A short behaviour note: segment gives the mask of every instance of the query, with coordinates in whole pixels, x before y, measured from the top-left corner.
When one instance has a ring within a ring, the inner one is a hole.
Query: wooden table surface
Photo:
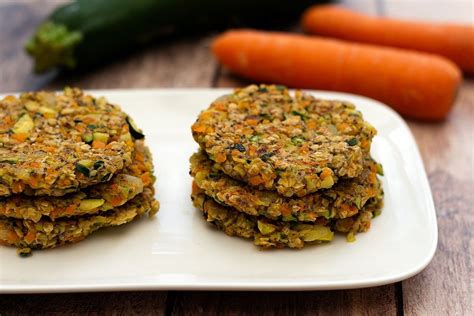
[[[407,121],[415,136],[421,151],[432,189],[437,212],[439,235],[438,249],[432,262],[423,272],[405,281],[380,287],[354,290],[306,292],[139,292],[27,295],[0,295],[0,315],[68,313],[87,314],[112,313],[116,314],[217,315],[226,314],[239,315],[258,314],[267,315],[317,315],[321,314],[348,315],[368,314],[373,315],[474,315],[473,285],[474,281],[473,268],[474,241],[473,236],[474,174],[473,167],[474,79],[464,80],[453,112],[445,122],[435,124]],[[226,87],[243,85],[249,83],[235,78],[216,64],[209,51],[212,35],[196,38],[181,39],[155,46],[92,72],[78,76],[62,76],[52,73],[38,77],[31,74],[31,62],[23,52],[22,45],[32,30],[51,9],[55,1],[11,1],[0,4],[0,93],[36,89],[56,89],[68,85],[90,88],[203,87]]]

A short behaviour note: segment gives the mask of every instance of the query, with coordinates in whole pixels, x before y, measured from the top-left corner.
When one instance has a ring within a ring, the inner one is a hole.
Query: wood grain
[[[33,315],[37,316],[46,315],[139,315],[165,315],[167,298],[166,292],[121,292],[117,293],[93,293],[59,294],[27,295],[4,295],[0,297],[0,315],[4,316],[11,315]]]
[[[459,97],[453,113],[446,122],[439,124],[426,124],[414,122],[409,123],[419,145],[429,177],[437,212],[439,235],[439,242],[437,252],[431,264],[420,274],[403,282],[403,293],[404,309],[407,315],[474,315],[474,277],[473,266],[474,242],[472,229],[474,225],[473,207],[474,201],[474,134],[473,126],[474,120],[474,80],[465,80],[460,92]]]
[[[174,306],[171,310],[173,315],[187,315],[191,316],[204,315],[248,315],[327,315],[341,316],[350,315],[396,315],[396,310],[394,286],[387,286],[356,290],[338,291],[303,292],[177,292]]]

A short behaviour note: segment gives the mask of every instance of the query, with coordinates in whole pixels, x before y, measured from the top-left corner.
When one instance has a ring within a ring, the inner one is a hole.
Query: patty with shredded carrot
[[[25,219],[18,219],[0,218],[0,244],[3,244],[17,247],[19,255],[26,255],[30,254],[32,249],[37,249],[54,248],[65,244],[79,242],[98,229],[110,226],[116,226],[126,224],[142,214],[147,213],[151,216],[157,212],[160,204],[155,200],[153,186],[144,189],[143,192],[127,203],[117,208],[101,214],[91,214],[83,216],[61,219],[54,221],[44,219],[37,222]]]
[[[297,91],[293,97],[286,88],[281,86],[252,85],[242,89],[237,89],[231,94],[219,98],[212,103],[209,108],[201,113],[192,127],[193,137],[222,171],[232,177],[260,189],[275,190],[281,195],[289,197],[295,195],[300,197],[319,190],[331,188],[340,178],[355,178],[361,174],[364,164],[364,158],[370,150],[371,141],[376,131],[349,102],[331,101],[317,99],[308,94]]]
[[[273,191],[256,189],[229,177],[216,167],[214,162],[209,159],[202,150],[191,157],[191,174],[197,186],[209,196],[219,203],[232,207],[238,211],[254,216],[261,215],[271,219],[287,222],[296,221],[306,221],[311,222],[316,221],[321,217],[328,219],[334,218],[338,219],[350,217],[358,213],[364,206],[368,200],[377,196],[381,189],[377,175],[382,173],[382,167],[369,157],[365,158],[364,169],[358,177],[351,179],[342,179],[330,189],[320,190],[302,197],[284,197]]]
[[[22,94],[18,97],[8,96],[0,101],[0,197],[20,193],[31,195],[43,195],[60,196],[98,183],[109,181],[113,175],[131,163],[134,146],[133,135],[144,136],[132,130],[133,121],[118,107],[109,103],[103,98],[95,98],[77,89],[66,88],[63,93],[45,92],[32,92]]]
[[[221,205],[206,195],[195,185],[192,194],[193,203],[198,209],[202,211],[206,220],[228,235],[240,237],[254,240],[254,244],[262,248],[302,248],[308,244],[313,244],[329,242],[333,239],[335,231],[345,233],[348,241],[353,241],[357,233],[367,231],[370,227],[371,221],[373,217],[379,214],[383,204],[381,194],[373,198],[364,206],[360,212],[353,216],[343,219],[335,219],[329,220],[321,217],[316,221],[312,223],[288,222],[274,221],[262,216],[251,216],[245,213],[239,212],[232,208]]]
[[[144,187],[151,185],[154,181],[151,153],[142,140],[136,140],[132,164],[127,167],[115,176],[108,182],[88,187],[79,192],[66,195],[62,197],[41,196],[33,197],[18,194],[8,197],[0,198],[0,216],[31,220],[36,223],[46,216],[53,221],[59,218],[76,216],[107,211],[120,206],[124,204],[142,192]]]

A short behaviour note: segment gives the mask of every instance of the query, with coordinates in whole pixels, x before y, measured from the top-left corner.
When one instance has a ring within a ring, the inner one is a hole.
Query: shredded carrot
[[[48,152],[52,153],[56,152],[57,149],[55,147],[51,146],[47,146],[43,148],[45,149],[44,150]]]
[[[95,119],[92,117],[85,117],[83,120],[84,123],[86,124],[90,124],[95,122]]]
[[[193,131],[198,133],[202,133],[206,132],[207,127],[205,126],[207,125],[201,124],[194,124],[192,127],[192,129]]]
[[[251,118],[249,119],[248,120],[247,118],[246,123],[251,126],[255,126],[257,125],[259,121],[257,119]]]
[[[46,118],[55,118],[57,114],[55,113],[45,113],[42,115]]]
[[[18,99],[12,95],[9,95],[7,96],[3,99],[3,101],[8,102],[14,102]]]
[[[151,175],[147,172],[145,173],[141,176],[142,182],[143,180],[143,185],[146,186],[150,185],[152,183],[152,179]]]
[[[361,142],[361,147],[364,149],[368,149],[371,143],[366,139],[363,139]]]
[[[40,167],[40,163],[35,161],[34,161],[30,163],[30,167],[34,168],[38,168]]]
[[[225,162],[227,160],[227,156],[223,153],[221,152],[217,154],[215,158],[215,161],[219,163]]]
[[[28,185],[32,188],[37,188],[39,184],[39,182],[37,178],[33,177],[30,177],[28,181]]]
[[[36,232],[31,230],[31,231],[28,232],[25,237],[25,241],[29,244],[31,244],[36,238]]]
[[[195,194],[200,191],[200,189],[194,180],[192,183],[192,194]]]
[[[114,206],[114,207],[122,204],[123,202],[123,198],[120,196],[115,196],[111,201],[112,206]]]
[[[286,204],[282,204],[280,210],[281,208],[281,213],[284,217],[285,216],[291,215],[291,208]]]
[[[214,102],[213,104],[213,108],[214,108],[219,111],[225,111],[226,109],[227,108],[225,103],[221,102]],[[204,112],[203,114],[205,114]]]
[[[265,173],[261,175],[262,178],[264,182],[268,182],[272,180],[273,179],[275,179],[275,175],[272,173]]]
[[[18,235],[13,231],[9,231],[7,238],[9,242],[14,243],[18,241],[19,239]]]
[[[135,155],[135,160],[139,162],[143,162],[144,160],[144,155],[140,153],[137,152]]]
[[[65,208],[59,207],[58,207],[54,208],[54,209],[50,211],[49,216],[50,218],[54,218],[58,216],[57,215],[65,213]]]
[[[306,124],[309,130],[310,129],[316,129],[317,125],[317,122],[313,120],[309,120]]]
[[[321,173],[320,176],[321,179],[325,179],[327,177],[332,175],[332,173],[331,169],[327,168],[324,168]]]
[[[304,143],[300,148],[299,151],[301,154],[305,154],[309,152],[309,145],[308,143]]]
[[[49,167],[51,168],[47,168],[46,176],[45,179],[48,183],[55,180],[57,175],[58,171],[57,171],[53,168]],[[60,181],[64,181],[66,182],[69,180],[65,179],[61,179]]]
[[[5,116],[3,119],[4,123],[7,125],[11,125],[13,122],[12,118],[10,117],[12,116]]]
[[[62,186],[67,186],[71,185],[72,181],[70,179],[64,178],[66,179],[61,179],[60,182]]]
[[[23,133],[20,133],[16,134],[12,134],[12,136],[11,137],[19,142],[21,142],[25,141],[28,137],[30,135]]]
[[[106,146],[107,144],[103,142],[98,140],[94,140],[92,143],[92,148],[97,149],[102,149],[106,148]]]
[[[12,191],[15,193],[23,192],[24,188],[25,185],[21,182],[19,181],[15,181],[12,185]]]
[[[249,179],[249,183],[252,185],[258,185],[262,183],[263,182],[262,179],[259,175],[255,175],[257,176],[254,176]]]
[[[65,210],[65,212],[68,214],[73,214],[77,207],[77,205],[73,204],[69,205]]]
[[[255,157],[257,153],[257,148],[255,146],[251,145],[248,148],[248,153],[250,157]]]

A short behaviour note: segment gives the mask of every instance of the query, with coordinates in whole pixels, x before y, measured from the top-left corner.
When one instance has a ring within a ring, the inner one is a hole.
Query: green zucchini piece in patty
[[[81,201],[79,208],[86,211],[92,210],[97,208],[101,206],[105,203],[105,200],[103,199],[86,199]]]
[[[130,129],[130,134],[136,139],[143,139],[145,136],[141,130],[142,129],[139,129],[133,120],[128,116],[126,119]]]
[[[88,177],[90,176],[90,169],[93,165],[93,162],[90,160],[81,160],[76,163],[76,170]]]
[[[98,132],[94,132],[93,135],[93,140],[96,140],[101,142],[107,144],[109,139],[109,134],[105,133]]]
[[[27,114],[23,114],[15,124],[12,129],[13,134],[30,134],[30,133],[34,127],[34,123],[31,117],[26,113]]]

